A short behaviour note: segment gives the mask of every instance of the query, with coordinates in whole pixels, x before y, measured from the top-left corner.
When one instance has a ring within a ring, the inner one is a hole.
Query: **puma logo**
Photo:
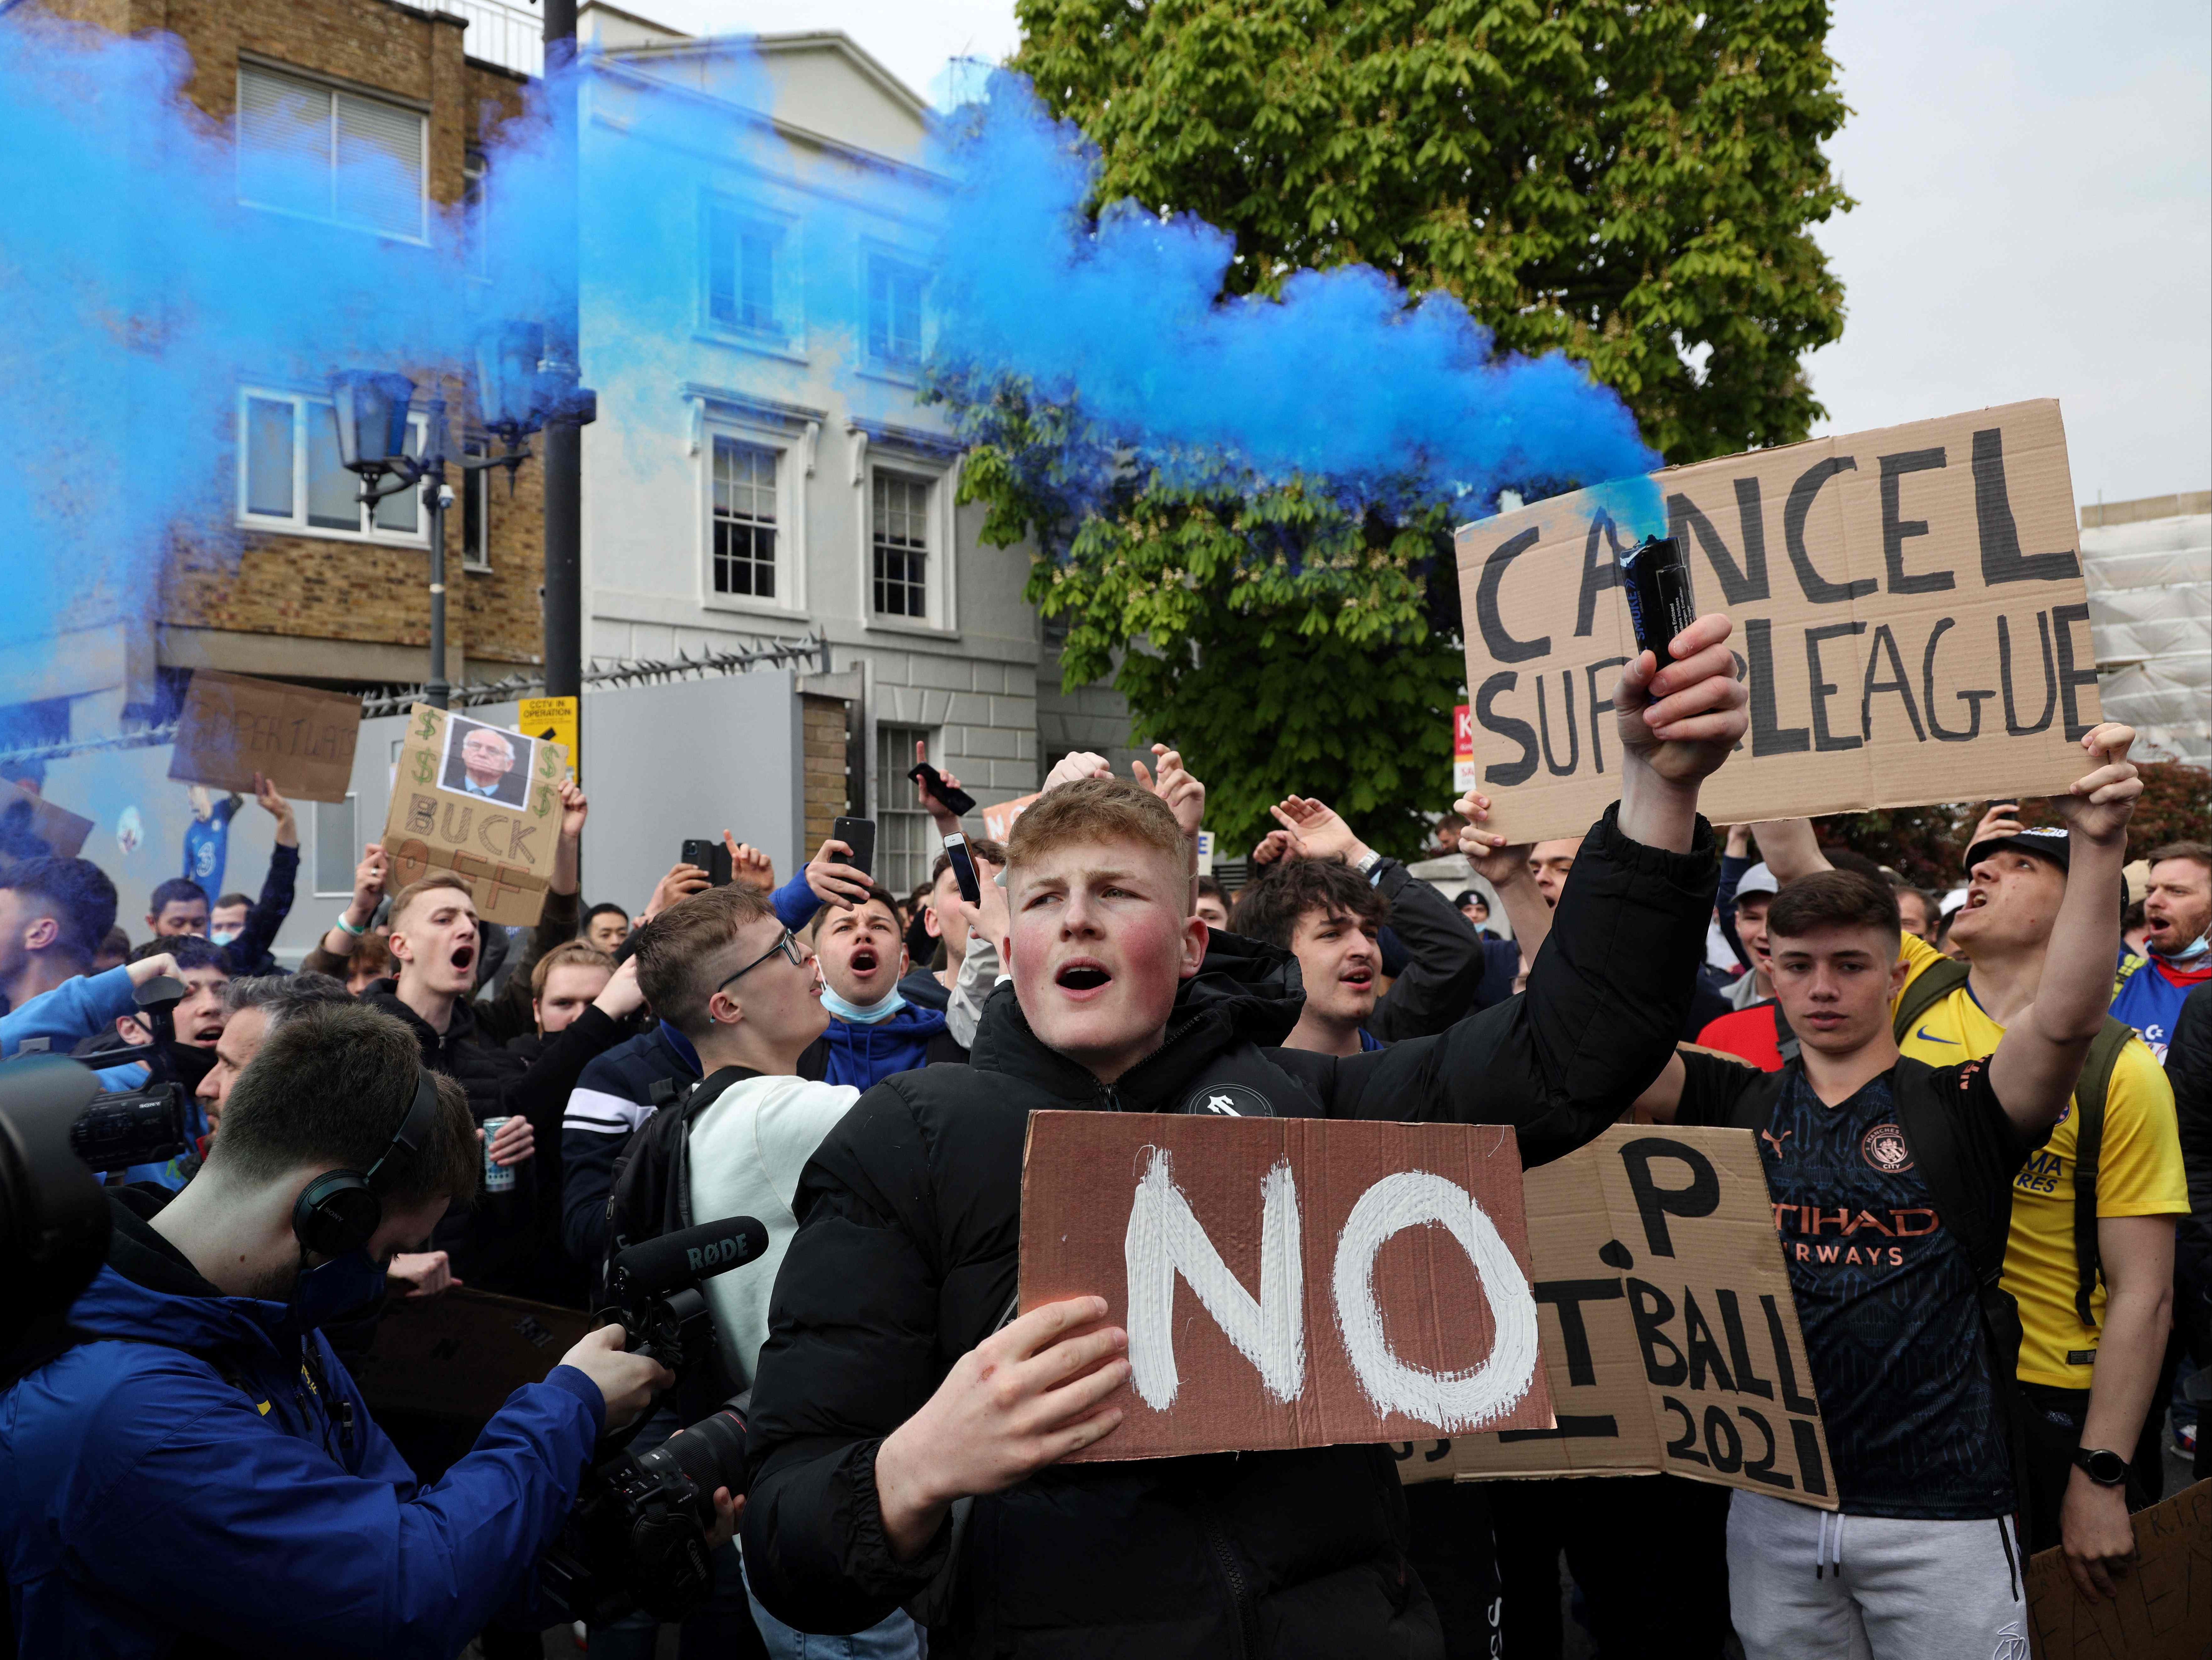
[[[1784,1155],[1783,1141],[1794,1134],[1794,1130],[1784,1130],[1778,1137],[1771,1131],[1761,1130],[1759,1134],[1771,1147],[1774,1155],[1778,1159]]]

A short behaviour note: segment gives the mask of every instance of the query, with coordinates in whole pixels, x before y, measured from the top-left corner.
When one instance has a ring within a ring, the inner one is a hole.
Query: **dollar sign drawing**
[[[428,785],[433,783],[435,776],[435,758],[428,752],[418,751],[415,756],[415,781],[420,784]]]
[[[540,787],[536,793],[536,801],[533,810],[536,816],[541,818],[548,815],[553,807],[554,794],[550,789]]]
[[[436,718],[434,712],[425,708],[421,714],[421,727],[416,736],[427,741],[436,734]]]
[[[541,747],[540,776],[549,780],[558,776],[558,761],[549,745]]]

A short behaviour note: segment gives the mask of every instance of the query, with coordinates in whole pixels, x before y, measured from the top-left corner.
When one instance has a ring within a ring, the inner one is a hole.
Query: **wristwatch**
[[[1371,883],[1382,856],[1379,852],[1370,849],[1357,861],[1354,867],[1359,874],[1368,877]]]
[[[2130,1473],[2130,1465],[2117,1453],[2107,1450],[2078,1448],[2072,1453],[2072,1462],[2100,1486],[2115,1488],[2124,1483]]]

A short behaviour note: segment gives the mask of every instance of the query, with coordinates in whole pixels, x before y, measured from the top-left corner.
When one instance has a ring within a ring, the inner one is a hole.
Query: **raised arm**
[[[261,774],[255,776],[257,803],[276,819],[275,844],[263,887],[238,936],[225,951],[225,958],[240,972],[252,972],[263,959],[293,907],[300,854],[295,813],[290,803]]]
[[[1519,950],[1523,974],[1533,963],[1551,930],[1552,909],[1528,870],[1528,858],[1531,844],[1509,844],[1503,836],[1485,829],[1493,802],[1488,796],[1472,791],[1455,800],[1452,810],[1467,822],[1457,836],[1458,848],[1476,873],[1487,880],[1497,895]]]
[[[2090,731],[2081,742],[2098,765],[2051,802],[2069,829],[2069,874],[2046,951],[2042,976],[2026,1018],[2013,1022],[1990,1061],[1990,1083],[2008,1116],[2022,1133],[2038,1136],[2057,1120],[2070,1096],[2087,1049],[2108,1015],[2112,970],[2119,944],[2118,895],[2127,824],[2142,783],[2126,755],[2136,734],[2126,727],[2107,722]]]
[[[1810,818],[1798,818],[1761,822],[1752,826],[1761,857],[1778,885],[1785,885],[1791,880],[1833,867],[1819,848],[1817,836]]]
[[[1649,653],[1625,669],[1614,692],[1625,751],[1622,799],[1589,834],[1561,897],[1549,939],[1531,969],[1525,994],[1463,1021],[1442,1036],[1330,1062],[1335,1077],[1322,1081],[1332,1116],[1437,1119],[1515,1124],[1526,1164],[1532,1165],[1574,1150],[1623,1115],[1665,1067],[1686,1016],[1717,879],[1717,842],[1695,810],[1701,780],[1723,763],[1746,727],[1744,693],[1726,648],[1729,619],[1717,615],[1701,617],[1673,642],[1674,663],[1656,677]]]

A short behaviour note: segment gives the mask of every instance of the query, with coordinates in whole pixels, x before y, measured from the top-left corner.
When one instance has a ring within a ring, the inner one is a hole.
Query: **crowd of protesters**
[[[133,994],[162,975],[183,982],[171,1052],[193,1099],[191,1151],[118,1177],[131,1219],[96,1288],[128,1336],[132,1288],[267,1309],[191,1253],[215,1203],[263,1204],[241,1171],[268,1132],[272,1066],[312,1067],[314,1039],[415,1057],[449,1110],[474,1202],[421,1204],[378,1236],[385,1302],[473,1288],[575,1309],[598,1307],[611,1250],[630,1239],[623,1171],[673,1113],[691,1215],[758,1217],[766,1257],[708,1282],[720,1376],[750,1395],[750,1496],[725,1505],[714,1596],[684,1624],[685,1655],[1559,1655],[1565,1586],[1602,1655],[1721,1656],[1732,1630],[1750,1657],[1981,1655],[2026,1630],[2024,1558],[2056,1545],[2087,1595],[2110,1595],[2136,1554],[2128,1517],[2160,1496],[2166,1434],[2193,1451],[2189,1361],[2212,1365],[2212,848],[2180,841],[2123,870],[2136,779],[2126,727],[2098,727],[2050,828],[1993,806],[1943,896],[1910,885],[1795,819],[1712,831],[1696,800],[1745,726],[1724,619],[1704,618],[1615,690],[1625,753],[1621,799],[1585,836],[1516,846],[1486,827],[1498,804],[1470,792],[1441,821],[1480,885],[1425,881],[1316,797],[1285,797],[1234,888],[1194,871],[1206,788],[1166,745],[1121,777],[1096,754],[1062,758],[1002,845],[921,789],[946,850],[911,895],[888,892],[833,839],[792,873],[731,837],[729,882],[679,863],[651,891],[583,903],[580,852],[592,802],[567,781],[543,915],[531,929],[489,927],[463,878],[434,873],[393,891],[385,849],[365,848],[349,901],[293,971],[271,956],[299,862],[291,807],[263,785],[277,847],[258,898],[173,879],[149,895],[143,943],[117,928],[123,898],[93,860],[27,855],[0,867],[0,1052],[101,1053],[148,1042]],[[1624,1120],[1756,1130],[1843,1503],[1834,1514],[1669,1476],[1401,1485],[1387,1449],[1362,1447],[1060,1466],[1115,1426],[1127,1339],[1085,1298],[1013,1315],[1024,1127],[1036,1109],[1241,1112],[1510,1124],[1533,1167]],[[373,1352],[381,1303],[356,1297],[301,1353],[314,1411],[260,1412],[258,1426],[348,1528],[425,1524],[443,1543],[390,1572],[411,1613],[396,1626],[315,1591],[324,1556],[239,1555],[237,1579],[163,1604],[70,1542],[124,1500],[70,1475],[97,1462],[29,1377],[0,1399],[0,1545],[22,1640],[96,1618],[106,1653],[157,1653],[182,1631],[231,1642],[262,1620],[306,1651],[538,1653],[508,1595],[434,1586],[471,1560],[446,1535],[481,1525],[526,1564],[574,1489],[519,1470],[568,1461],[660,1382],[574,1352],[530,1425],[382,1411],[369,1450],[330,1444],[331,1402],[356,1432],[348,1365]],[[197,1517],[191,1481],[236,1494],[191,1425],[164,1411],[140,1441],[181,1531],[251,1526],[238,1507]],[[588,1633],[593,1657],[653,1654],[654,1624],[640,1615]],[[641,1420],[639,1450],[681,1427],[672,1395]],[[100,1067],[110,1089],[143,1079],[136,1061]]]

